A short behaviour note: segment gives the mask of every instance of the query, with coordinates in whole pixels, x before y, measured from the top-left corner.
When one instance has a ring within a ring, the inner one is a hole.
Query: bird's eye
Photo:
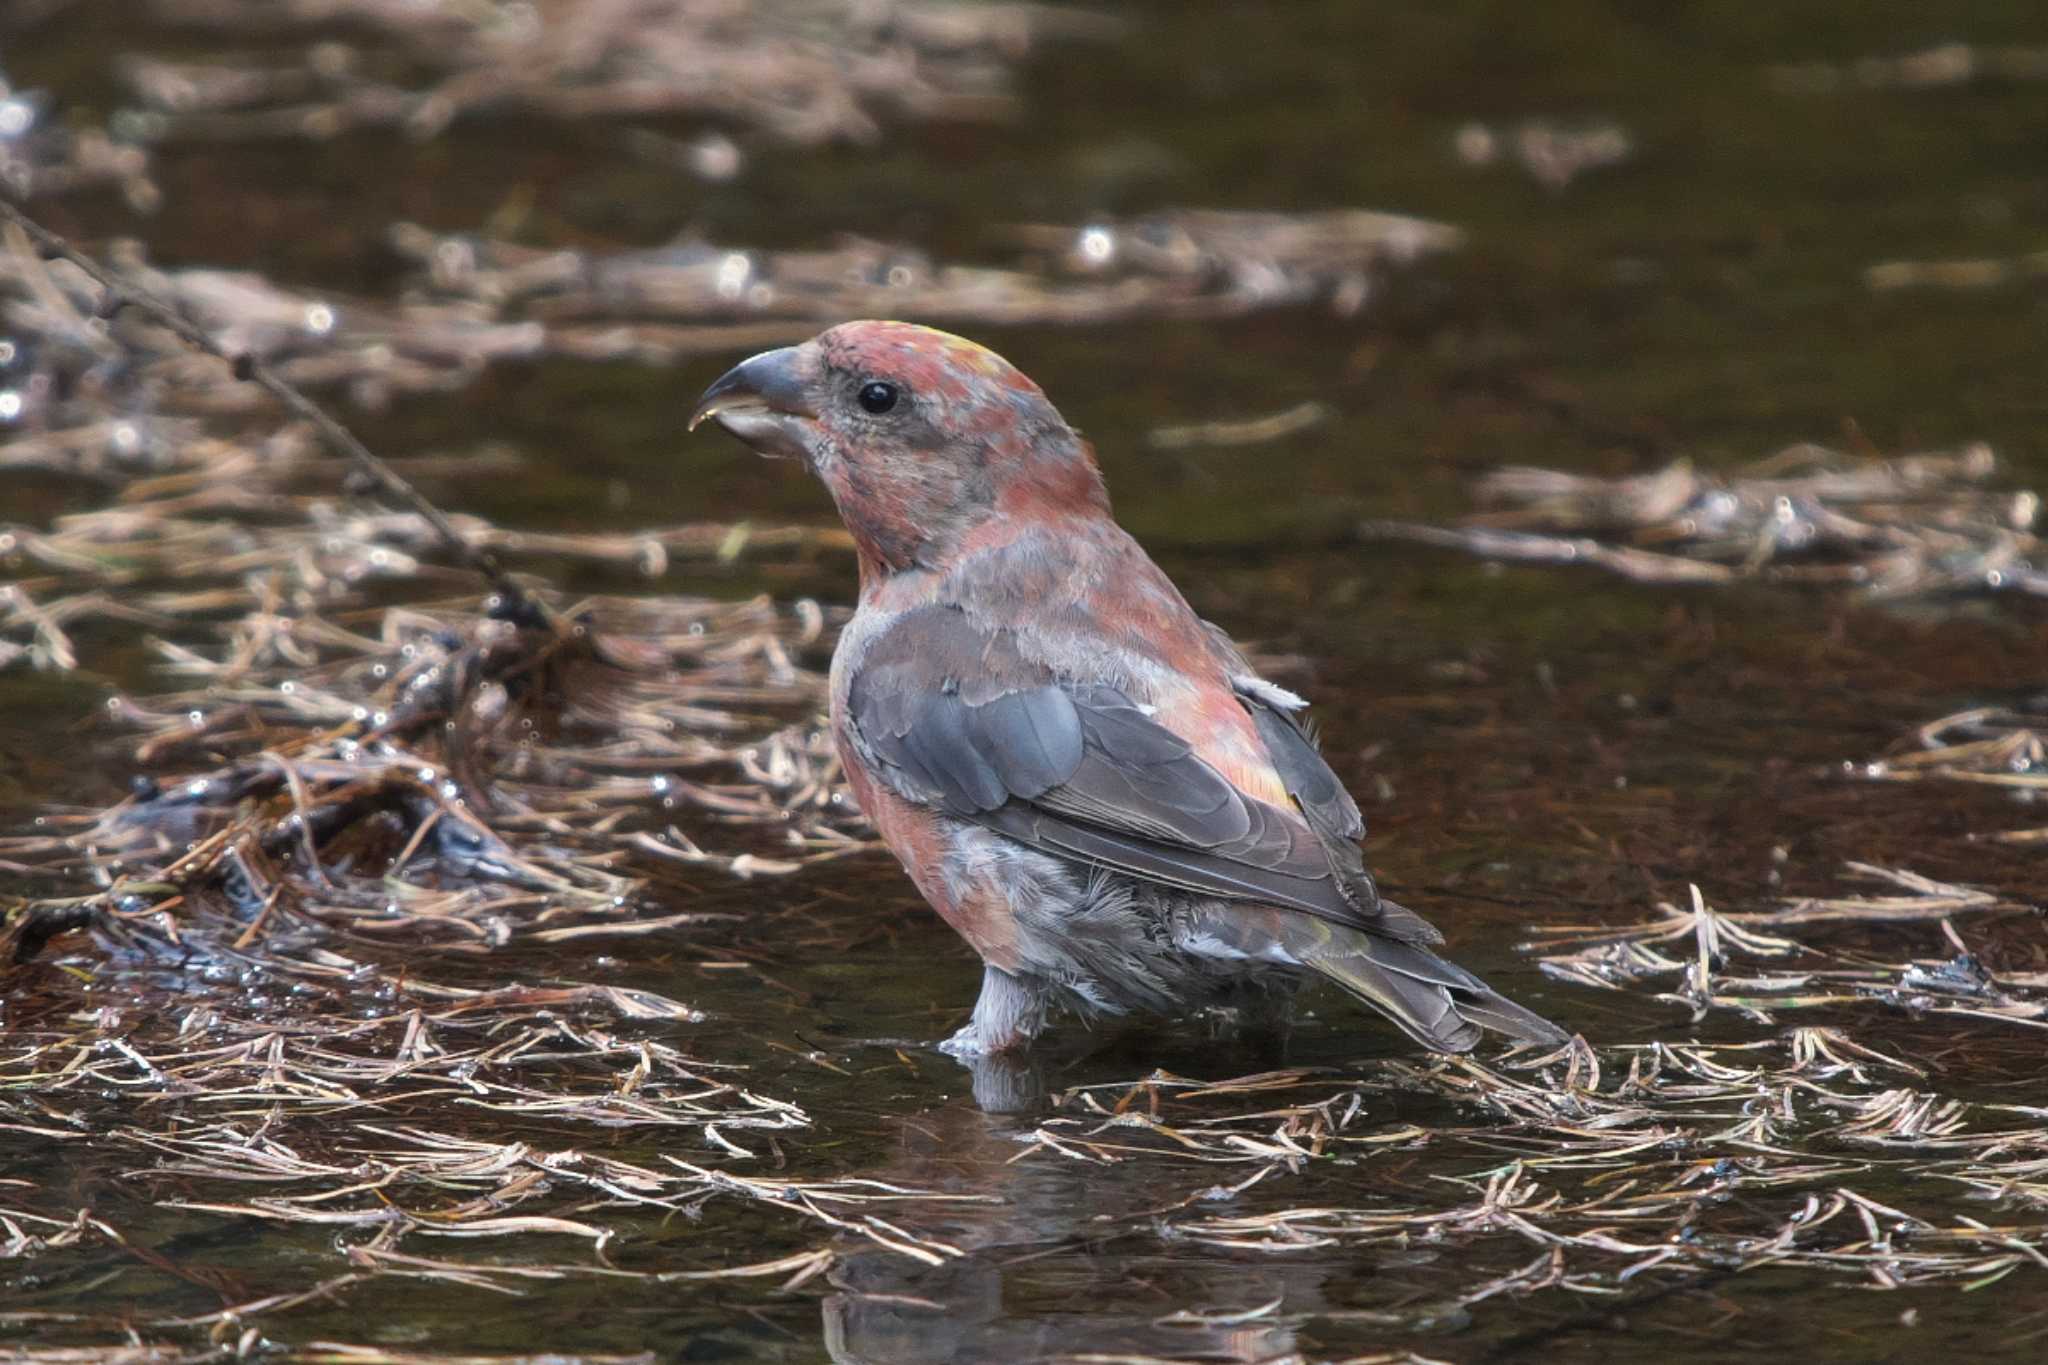
[[[864,384],[858,392],[857,401],[866,412],[877,415],[887,413],[896,406],[900,393],[895,385],[880,381],[871,381]]]

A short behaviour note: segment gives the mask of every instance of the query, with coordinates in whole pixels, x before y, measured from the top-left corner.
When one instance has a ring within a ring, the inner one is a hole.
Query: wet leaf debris
[[[389,240],[414,273],[395,301],[294,288],[254,272],[203,267],[154,268],[134,242],[113,244],[114,264],[199,324],[226,352],[252,357],[306,392],[344,394],[360,406],[378,409],[400,395],[460,391],[495,365],[559,358],[656,365],[791,342],[851,316],[916,316],[947,325],[1087,325],[1162,318],[1223,318],[1273,309],[1327,307],[1346,314],[1365,307],[1384,276],[1459,245],[1458,230],[1427,220],[1360,210],[1295,214],[1179,210],[1077,225],[1039,225],[1013,230],[1011,259],[995,264],[938,261],[914,246],[847,237],[813,249],[763,250],[690,239],[655,248],[551,249],[397,223]],[[120,314],[102,328],[99,293],[65,262],[46,262],[20,241],[0,257],[0,313],[11,333],[0,374],[13,398],[0,412],[0,424],[29,432],[61,432],[72,426],[56,395],[76,392],[59,374],[86,380],[85,398],[118,402],[130,412],[231,417],[262,412],[267,399],[231,374],[204,367],[149,322]],[[134,462],[158,444],[134,428],[127,437],[80,452]]]
[[[1013,67],[1044,44],[1102,39],[1120,30],[1115,20],[1085,9],[1031,4],[965,4],[955,0],[767,1],[740,7],[714,0],[636,0],[622,4],[427,4],[401,0],[147,0],[154,19],[200,33],[304,40],[295,59],[174,60],[131,54],[122,73],[160,140],[217,142],[285,138],[324,140],[363,129],[396,128],[413,138],[431,138],[455,122],[490,115],[519,115],[566,121],[695,117],[725,121],[784,144],[877,143],[890,123],[1006,119],[1021,107],[1010,82]],[[336,41],[337,22],[363,42]]]
[[[0,191],[25,202],[105,189],[115,191],[135,213],[152,213],[161,203],[162,193],[152,176],[149,149],[133,138],[118,136],[105,127],[71,118],[47,92],[15,87],[0,68]],[[5,17],[0,15],[0,33],[5,31]]]
[[[154,933],[167,950],[196,934],[241,948],[318,923],[352,933],[482,953],[528,933],[545,940],[649,933],[681,921],[649,910],[650,881],[702,864],[746,875],[778,874],[864,846],[863,828],[839,789],[836,758],[815,720],[823,679],[794,660],[824,627],[821,613],[783,614],[767,604],[617,599],[572,607],[563,637],[458,606],[408,607],[336,620],[278,615],[235,623],[222,655],[166,645],[169,668],[194,678],[192,692],[142,700],[114,698],[110,718],[140,731],[136,793],[106,812],[51,813],[41,833],[0,838],[0,858],[89,888],[19,904],[5,935],[16,956],[32,955],[50,924],[120,923],[128,933]]]
[[[1733,1011],[1768,1026],[1782,1014],[1818,1008],[1889,1007],[1918,1017],[1947,1016],[2034,1028],[2048,1027],[2048,973],[1992,969],[1967,945],[1955,919],[1966,915],[2034,917],[2034,906],[1980,889],[1933,880],[1907,870],[1852,864],[1848,873],[1886,893],[1799,898],[1771,910],[1729,913],[1710,908],[1694,886],[1689,908],[1660,903],[1654,920],[1628,926],[1548,925],[1528,944],[1548,976],[1597,989],[1621,990],[1657,982],[1668,983],[1657,999],[1689,1009],[1696,1024],[1715,1011]],[[1889,961],[1875,958],[1860,942],[1833,948],[1825,934],[1870,925],[1920,926],[1929,952]]]
[[[1683,459],[1645,475],[1605,478],[1527,467],[1504,467],[1481,478],[1474,493],[1483,507],[1452,527],[1378,520],[1360,528],[1365,536],[1442,546],[1501,562],[1591,565],[1641,583],[1713,585],[1752,580],[1799,585],[1848,587],[1869,598],[1901,599],[2003,592],[2048,596],[2048,550],[2037,531],[2041,499],[2031,490],[2001,490],[1991,485],[1999,465],[1987,445],[1887,458],[1853,455],[1802,443],[1726,474],[1706,473]]]

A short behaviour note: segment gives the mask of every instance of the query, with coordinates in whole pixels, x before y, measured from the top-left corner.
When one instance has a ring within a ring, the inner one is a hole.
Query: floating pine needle
[[[1997,465],[1988,446],[1878,460],[1802,444],[1724,476],[1703,474],[1684,459],[1652,473],[1613,480],[1517,466],[1500,469],[1481,480],[1478,499],[1496,509],[1471,515],[1454,528],[1382,520],[1361,527],[1364,535],[1444,546],[1496,561],[1594,565],[1638,582],[1721,585],[1747,579],[1806,585],[1849,585],[1870,597],[1899,598],[2009,591],[2048,595],[2048,552],[2035,531],[2040,499],[2031,491],[1999,492],[1985,488]]]

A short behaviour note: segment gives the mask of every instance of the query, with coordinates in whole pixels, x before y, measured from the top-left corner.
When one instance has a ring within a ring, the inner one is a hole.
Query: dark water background
[[[1119,511],[1206,614],[1265,651],[1299,657],[1337,770],[1369,794],[1370,856],[1387,882],[1445,926],[1454,955],[1547,1014],[1605,1044],[1690,1035],[1678,1008],[1547,984],[1512,948],[1529,923],[1635,917],[1694,882],[1723,909],[1839,889],[1851,858],[2031,895],[2039,854],[1965,838],[2030,819],[1992,791],[1851,784],[1840,772],[1935,714],[2048,686],[2048,643],[2025,605],[1883,609],[1820,593],[1645,588],[1564,570],[1493,570],[1454,556],[1357,540],[1362,518],[1453,516],[1472,475],[1503,462],[1625,474],[1683,455],[1718,469],[1805,439],[1888,451],[1987,440],[2016,488],[2048,479],[2043,286],[1873,293],[1862,271],[1879,260],[2016,255],[2048,246],[2048,85],[1983,81],[1949,89],[1779,93],[1769,68],[1969,43],[2048,44],[2038,4],[1133,4],[1125,40],[1054,48],[1023,71],[1024,118],[1009,127],[892,128],[880,150],[757,149],[739,180],[714,188],[634,160],[614,126],[464,122],[427,145],[370,133],[327,144],[166,149],[158,163],[166,207],[148,221],[82,205],[69,226],[142,236],[158,262],[250,266],[288,283],[378,293],[398,278],[382,232],[394,219],[473,231],[516,194],[532,201],[521,235],[542,244],[656,244],[689,227],[734,245],[808,245],[845,230],[916,242],[943,256],[987,254],[993,225],[1190,205],[1278,210],[1358,205],[1445,219],[1470,233],[1465,250],[1390,281],[1358,319],[1294,310],[1234,322],[976,332],[1032,374],[1098,445]],[[943,1314],[867,1300],[728,1287],[563,1283],[515,1300],[421,1283],[292,1316],[292,1335],[451,1351],[663,1349],[687,1360],[1026,1360],[1060,1351],[1190,1351],[1228,1360],[1404,1347],[1464,1362],[1573,1313],[1569,1303],[1499,1297],[1448,1323],[1362,1319],[1425,1298],[1441,1270],[1426,1259],[1318,1252],[1257,1260],[1090,1228],[1186,1192],[1186,1174],[1010,1161],[1015,1123],[980,1113],[949,1060],[865,1043],[943,1036],[972,1000],[979,969],[878,854],[810,877],[720,891],[717,907],[761,912],[736,938],[782,982],[696,968],[720,943],[640,942],[618,974],[711,1012],[691,1046],[755,1065],[765,1090],[797,1099],[819,1122],[800,1142],[802,1166],[1002,1195],[949,1232],[977,1255],[926,1277],[856,1254],[850,1286],[942,1301]],[[684,440],[681,418],[723,360],[671,371],[569,363],[499,369],[472,388],[352,419],[374,447],[394,455],[505,442],[529,461],[518,480],[431,490],[461,509],[546,529],[830,516],[815,487],[717,437]],[[1759,1350],[1807,1359],[2038,1358],[2048,1278],[2028,1270],[1977,1296],[1943,1288],[1880,1295],[1770,1271],[1640,1306],[1540,1348],[1575,1361],[1712,1360]],[[113,683],[147,687],[137,650],[110,641],[76,677],[0,676],[0,814],[26,819],[40,800],[105,801],[123,777],[116,751],[72,730]],[[1511,168],[1461,165],[1456,130],[1536,118],[1618,121],[1636,142],[1634,159],[1551,192]],[[108,47],[187,50],[111,5],[86,8],[3,54],[12,76],[89,108],[114,102]],[[1167,1069],[1221,1078],[1265,1061],[1155,1021],[1089,1041],[1064,1028],[1048,1063],[1059,1085]],[[1947,1092],[2041,1102],[2033,1036],[1887,1020],[1888,1045],[1942,1061]],[[333,1265],[322,1234],[127,1210],[120,1224],[215,1266]],[[640,1268],[766,1257],[816,1240],[716,1204],[699,1220],[643,1229],[631,1254]],[[1156,425],[1262,415],[1313,398],[1337,416],[1275,446],[1161,452],[1143,438]],[[197,1313],[218,1305],[194,1286],[110,1260],[105,1278],[58,1286],[63,1308]],[[850,564],[678,570],[677,591],[851,596]],[[1424,1158],[1312,1173],[1264,1197],[1272,1207],[1398,1195],[1431,1175]],[[1318,1000],[1289,1060],[1337,1064],[1398,1046],[1336,1000]],[[6,1171],[108,1206],[126,1197],[87,1158],[11,1150]],[[1153,1321],[1177,1306],[1252,1307],[1278,1297],[1290,1322],[1184,1336]],[[91,505],[92,490],[24,478],[4,495],[10,521]],[[1940,950],[1934,928],[1871,930],[1897,955]],[[814,916],[858,946],[819,953],[792,930]],[[850,1076],[800,1060],[820,1048]]]

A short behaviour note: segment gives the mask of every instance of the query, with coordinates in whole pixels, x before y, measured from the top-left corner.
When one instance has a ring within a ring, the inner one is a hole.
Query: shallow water
[[[2023,603],[1905,610],[1767,588],[1681,591],[1359,541],[1361,519],[1454,515],[1471,474],[1507,462],[1622,474],[1686,454],[1714,469],[1805,439],[1897,449],[1987,440],[2014,487],[2044,480],[2040,286],[1873,293],[1862,272],[1880,260],[2018,255],[2044,245],[2043,87],[2019,82],[1794,96],[1772,88],[1771,66],[1908,52],[1939,42],[2048,44],[2037,5],[1971,3],[1908,16],[1862,7],[1569,4],[1548,7],[1310,4],[1133,5],[1124,40],[1056,49],[1024,72],[1025,118],[1008,128],[895,129],[878,152],[759,149],[737,182],[712,188],[636,164],[608,129],[464,124],[428,145],[369,135],[313,146],[168,150],[157,219],[75,205],[69,226],[143,235],[157,261],[253,265],[288,281],[378,291],[396,277],[381,232],[395,218],[466,231],[530,186],[532,240],[658,242],[686,225],[744,244],[805,244],[846,229],[968,253],[998,224],[1187,205],[1296,209],[1359,204],[1446,220],[1468,230],[1466,250],[1389,280],[1358,319],[1292,310],[1226,323],[978,330],[1039,381],[1099,448],[1119,510],[1204,613],[1262,651],[1300,661],[1284,680],[1316,700],[1333,765],[1363,794],[1382,882],[1442,924],[1456,958],[1597,1044],[1763,1036],[1753,1025],[1545,980],[1514,947],[1531,924],[1633,919],[1694,883],[1723,909],[1839,891],[1850,859],[2031,895],[2039,854],[1967,837],[2035,821],[1992,789],[1854,783],[1841,770],[1945,711],[2031,695],[2048,679],[2048,641]],[[815,1126],[783,1141],[791,1168],[994,1196],[917,1224],[970,1254],[935,1270],[851,1248],[828,1289],[776,1295],[751,1283],[552,1281],[516,1297],[400,1280],[265,1324],[269,1337],[439,1351],[659,1351],[683,1360],[1023,1361],[1084,1353],[1253,1361],[1405,1349],[1445,1359],[1715,1360],[1748,1349],[1843,1361],[2034,1353],[2048,1317],[2048,1277],[2030,1268],[1974,1295],[1949,1286],[1876,1293],[1789,1269],[1598,1296],[1504,1294],[1443,1313],[1456,1289],[1528,1262],[1527,1243],[1236,1254],[1153,1233],[1144,1217],[1244,1171],[1017,1159],[1032,1119],[984,1113],[952,1061],[909,1044],[949,1033],[972,1000],[979,969],[879,854],[804,877],[714,890],[712,907],[745,911],[737,930],[638,942],[613,965],[513,956],[491,969],[561,971],[660,990],[708,1012],[685,1043],[803,1105]],[[351,420],[386,453],[509,442],[531,463],[518,481],[432,491],[493,519],[557,529],[630,523],[827,517],[817,489],[713,436],[684,441],[680,418],[720,362],[675,372],[563,363],[498,371],[471,389]],[[188,1273],[106,1253],[0,1269],[16,1308],[161,1316],[217,1309],[216,1273],[250,1294],[282,1292],[333,1270],[331,1234],[151,1209],[149,1190],[108,1178],[89,1148],[0,1135],[1,1173],[94,1209]],[[116,683],[147,685],[133,642],[108,640],[78,677],[0,676],[0,808],[20,821],[42,801],[106,801],[125,777],[111,746],[62,732]],[[1253,1045],[1154,1020],[1089,1036],[1063,1025],[1041,1063],[1052,1089],[1167,1072],[1216,1080],[1277,1064]],[[1845,1012],[1896,1052],[1937,1062],[1945,1094],[2041,1104],[2031,1031]],[[1452,151],[1460,127],[1535,118],[1618,121],[1636,155],[1552,193],[1510,166],[1466,167]],[[640,1220],[617,1263],[671,1271],[766,1259],[818,1244],[817,1231],[714,1202],[696,1220]],[[1430,1198],[1434,1178],[1475,1168],[1419,1149],[1272,1179],[1234,1198],[1230,1211]],[[90,8],[3,55],[16,79],[103,101],[107,11]],[[1315,398],[1336,416],[1276,445],[1167,452],[1144,440],[1155,426],[1266,414]],[[1338,1070],[1402,1047],[1336,998],[1314,997],[1283,1061]],[[676,591],[851,596],[850,565],[828,557],[801,564],[676,571]],[[2034,919],[1984,931],[2003,963],[2038,966],[2044,943]],[[1940,955],[1936,927],[1864,929],[1873,955]],[[1373,1126],[1441,1119],[1442,1100],[1374,1092]],[[39,486],[9,520],[90,504],[91,490]],[[1164,1321],[1178,1308],[1238,1314],[1278,1300],[1276,1312],[1239,1323]],[[662,1138],[622,1129],[613,1154],[653,1160]],[[1994,1215],[1923,1182],[1918,1205]],[[182,49],[187,35],[127,31],[122,45]]]

